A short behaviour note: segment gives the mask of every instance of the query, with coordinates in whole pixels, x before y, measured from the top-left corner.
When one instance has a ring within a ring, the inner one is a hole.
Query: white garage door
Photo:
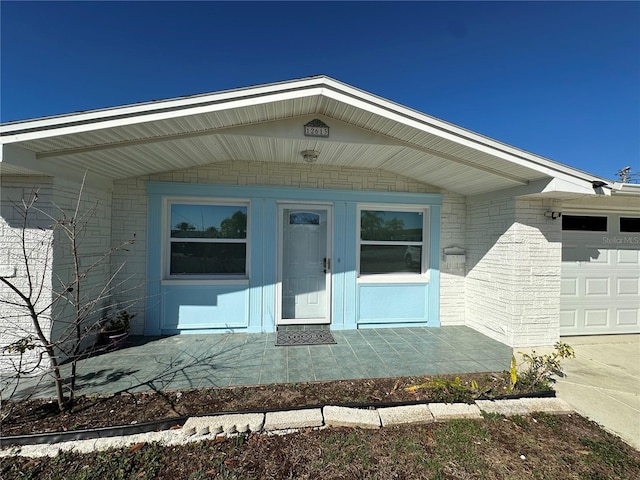
[[[560,328],[560,335],[578,335],[632,333],[640,333],[640,217],[623,214],[600,214],[578,215],[564,214],[562,218],[563,238]]]

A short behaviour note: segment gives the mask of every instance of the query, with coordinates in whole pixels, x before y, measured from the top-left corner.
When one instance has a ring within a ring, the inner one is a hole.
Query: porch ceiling
[[[301,81],[208,95],[4,125],[2,131],[2,143],[15,145],[34,154],[36,160],[28,165],[30,171],[55,172],[86,171],[109,180],[204,165],[222,161],[242,161],[304,163],[300,151],[311,149],[319,151],[318,165],[381,169],[418,180],[454,192],[471,195],[526,185],[532,181],[554,177],[553,162],[531,155],[365,93],[325,77],[315,77]],[[303,136],[303,124],[314,118],[320,118],[331,127],[329,139]],[[5,154],[1,163],[3,173],[26,167]]]

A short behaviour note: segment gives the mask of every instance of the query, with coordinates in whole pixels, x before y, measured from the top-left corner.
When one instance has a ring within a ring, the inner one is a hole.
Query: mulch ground
[[[434,402],[471,402],[479,396],[492,397],[506,394],[508,385],[505,373],[492,373],[431,377],[427,376],[266,385],[174,391],[162,391],[132,394],[125,392],[114,395],[90,397],[80,396],[71,412],[59,414],[55,400],[33,400],[14,403],[6,401],[2,407],[2,420],[0,433],[4,436],[64,431],[124,425],[185,416],[229,412],[242,412],[333,404],[370,404],[392,402],[427,401]],[[410,386],[419,386],[413,391],[406,391]]]

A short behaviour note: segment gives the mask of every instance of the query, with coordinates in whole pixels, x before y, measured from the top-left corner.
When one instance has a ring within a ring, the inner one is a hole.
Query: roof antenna
[[[631,173],[631,168],[632,167],[628,166],[615,173],[620,177],[622,183],[637,183],[637,179],[640,175],[640,174],[636,173]]]

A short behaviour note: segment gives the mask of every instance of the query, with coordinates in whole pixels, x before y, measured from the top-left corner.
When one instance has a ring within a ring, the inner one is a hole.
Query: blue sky
[[[614,178],[617,170],[628,165],[640,172],[640,2],[388,2],[8,2],[1,1],[0,118],[2,122],[221,90],[322,74],[514,146],[607,178]]]

